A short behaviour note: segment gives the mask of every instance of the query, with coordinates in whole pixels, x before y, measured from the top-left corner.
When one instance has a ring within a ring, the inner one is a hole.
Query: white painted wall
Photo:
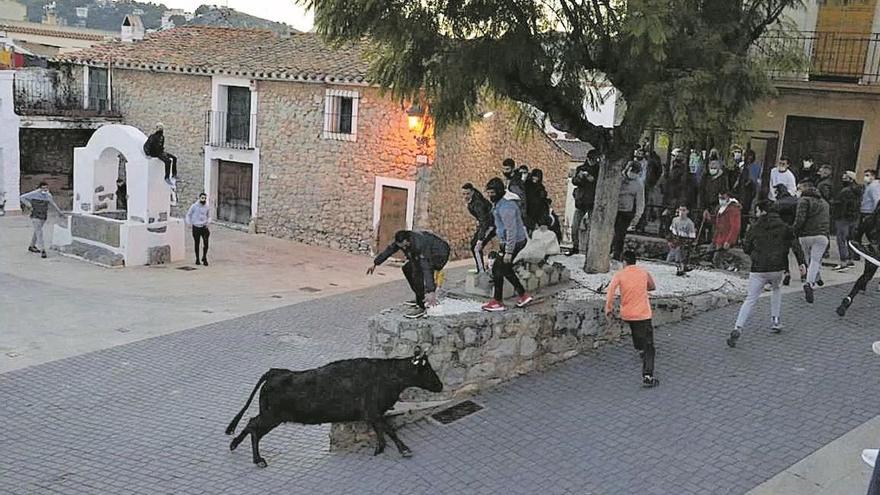
[[[15,71],[0,71],[0,195],[6,196],[6,211],[20,211],[19,197],[21,193],[20,188],[20,162],[19,139],[20,118],[14,111],[13,87]]]

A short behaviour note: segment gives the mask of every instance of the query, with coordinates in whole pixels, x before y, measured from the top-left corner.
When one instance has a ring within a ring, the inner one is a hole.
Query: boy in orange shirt
[[[606,317],[610,319],[613,315],[614,301],[619,290],[621,297],[620,318],[630,326],[634,348],[639,351],[643,361],[642,375],[643,375],[642,385],[647,388],[656,387],[660,381],[654,377],[654,364],[655,350],[653,338],[652,312],[649,300],[648,292],[655,290],[656,286],[651,276],[647,271],[636,266],[636,254],[629,250],[623,253],[623,259],[626,266],[614,275],[607,290],[606,304],[605,309]]]

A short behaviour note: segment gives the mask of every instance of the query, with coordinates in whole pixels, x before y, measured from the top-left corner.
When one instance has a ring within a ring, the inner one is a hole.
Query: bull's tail
[[[239,422],[246,411],[250,405],[256,393],[261,386],[267,379],[270,372],[265,372],[260,378],[255,386],[246,403],[239,413],[236,415],[228,426],[226,430],[226,434],[229,435],[233,434]]]

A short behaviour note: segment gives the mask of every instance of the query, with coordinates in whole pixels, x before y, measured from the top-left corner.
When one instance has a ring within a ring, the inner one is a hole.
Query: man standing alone
[[[44,241],[43,228],[48,218],[48,209],[51,205],[58,214],[63,216],[63,213],[55,202],[53,197],[49,190],[48,183],[40,181],[39,188],[35,190],[20,196],[20,202],[31,209],[31,213],[30,217],[32,221],[33,231],[32,239],[27,251],[34,253],[40,253],[42,258],[47,258]]]
[[[620,318],[630,326],[633,344],[642,357],[642,386],[648,388],[653,387],[659,384],[659,380],[654,377],[654,368],[655,350],[653,338],[652,311],[650,304],[648,292],[657,289],[650,274],[645,270],[636,266],[636,254],[632,251],[628,250],[623,253],[625,267],[613,276],[607,291],[605,311],[606,317],[610,319],[613,315],[614,301],[619,290],[621,296],[620,311]]]
[[[486,190],[489,200],[494,204],[493,213],[496,229],[502,252],[494,261],[492,269],[494,288],[493,299],[481,307],[485,311],[494,312],[506,310],[503,301],[504,278],[511,283],[519,297],[515,306],[523,307],[534,299],[528,294],[514,271],[513,262],[517,255],[525,246],[528,238],[520,210],[516,202],[505,198],[505,189],[504,184],[500,178],[493,178],[486,184]]]
[[[205,193],[200,193],[198,201],[192,204],[187,213],[185,219],[186,223],[192,225],[192,234],[194,241],[194,245],[196,260],[194,264],[208,266],[207,254],[209,245],[209,239],[210,233],[208,227],[210,220],[210,210],[207,204],[207,197]],[[200,239],[203,243],[203,248],[201,262],[199,256]]]

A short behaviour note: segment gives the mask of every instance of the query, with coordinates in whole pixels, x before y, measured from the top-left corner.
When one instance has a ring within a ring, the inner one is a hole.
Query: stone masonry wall
[[[152,133],[157,122],[164,123],[166,151],[178,157],[178,195],[182,209],[188,207],[204,189],[204,152],[205,114],[211,107],[211,78],[202,76],[160,73],[131,70],[114,69],[112,77],[115,88],[119,88],[116,101],[122,113],[124,123],[138,128],[147,135]]]
[[[332,86],[333,88],[359,91],[357,142],[331,140],[322,138],[325,90],[330,86],[261,81],[259,85],[259,127],[261,150],[260,214],[257,223],[258,231],[303,242],[356,252],[367,253],[374,247],[373,217],[376,176],[411,181],[418,181],[417,156],[423,153],[433,160],[432,143],[419,144],[413,131],[408,128],[406,111],[373,88]]]
[[[543,170],[545,183],[555,211],[563,217],[566,191],[566,183],[570,158],[539,129],[524,137],[517,136],[515,127],[516,117],[503,109],[497,109],[492,117],[466,125],[452,127],[437,134],[437,155],[430,179],[430,190],[431,198],[428,208],[431,229],[449,241],[457,258],[469,258],[469,242],[476,224],[461,198],[461,186],[466,182],[471,182],[482,191],[490,178],[501,177],[501,162],[510,156],[518,163]]]

